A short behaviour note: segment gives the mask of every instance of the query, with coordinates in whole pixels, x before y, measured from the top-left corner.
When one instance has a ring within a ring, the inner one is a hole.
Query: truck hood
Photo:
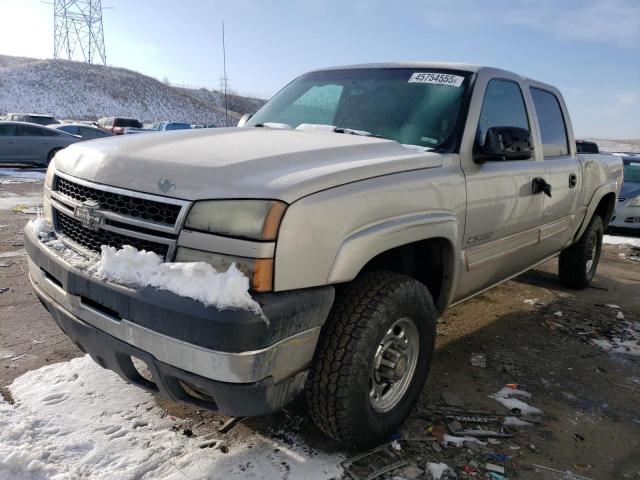
[[[279,199],[290,203],[306,195],[335,186],[373,177],[411,170],[441,166],[443,157],[436,153],[411,150],[394,141],[346,134],[260,128],[219,128],[130,135],[78,143],[59,152],[55,159],[55,167],[62,172],[97,183],[188,200],[228,198],[258,198]]]

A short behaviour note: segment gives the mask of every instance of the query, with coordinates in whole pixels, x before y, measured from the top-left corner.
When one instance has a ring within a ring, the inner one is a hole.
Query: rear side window
[[[18,125],[18,135],[23,136],[58,136],[58,133],[54,131],[29,125]]]
[[[599,149],[597,144],[592,142],[576,142],[577,152],[577,153],[590,154],[597,154],[599,153]]]
[[[478,125],[477,138],[479,144],[484,145],[487,132],[491,127],[518,127],[530,132],[528,119],[524,100],[521,89],[517,83],[509,80],[499,79],[492,79],[488,84],[485,93],[480,118]]]
[[[13,124],[0,124],[0,136],[15,136],[16,134],[16,126]]]
[[[559,102],[555,95],[547,91],[532,87],[530,89],[533,100],[540,129],[543,149],[544,158],[568,155],[569,152],[566,127]]]
[[[114,126],[126,128],[126,127],[137,128],[142,128],[142,124],[138,121],[134,119],[119,118],[114,122]]]
[[[56,120],[52,117],[38,116],[32,116],[30,117],[26,117],[26,121],[42,125],[48,125],[53,124]]]
[[[61,128],[58,129],[62,131],[63,131],[67,133],[74,134],[79,134],[79,127],[75,126],[65,126]]]
[[[27,125],[19,125],[17,131],[18,129],[18,135],[23,136],[41,136],[43,131],[39,128],[33,126]]]

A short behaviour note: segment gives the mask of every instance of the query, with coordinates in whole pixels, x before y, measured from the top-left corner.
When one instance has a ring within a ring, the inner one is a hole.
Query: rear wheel
[[[407,276],[389,272],[373,272],[355,280],[338,294],[329,318],[324,326],[307,383],[307,402],[312,419],[324,433],[339,441],[363,448],[383,442],[400,427],[408,416],[421,391],[427,376],[434,351],[436,312],[430,294],[424,285]]]
[[[602,219],[599,215],[594,215],[584,233],[577,242],[561,252],[559,259],[559,275],[562,283],[569,288],[578,289],[583,289],[587,287],[593,278],[597,269],[601,252],[604,227]]]

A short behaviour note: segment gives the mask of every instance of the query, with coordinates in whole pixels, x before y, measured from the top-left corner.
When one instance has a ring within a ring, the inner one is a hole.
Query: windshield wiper
[[[282,123],[272,122],[266,122],[264,123],[260,123],[252,126],[255,127],[259,127],[275,129],[293,129],[290,125]]]
[[[380,136],[367,131],[359,130],[352,129],[343,127],[338,127],[334,125],[319,124],[307,123],[302,123],[296,127],[296,130],[309,131],[313,131],[320,132],[320,131],[354,135],[372,137],[379,138],[383,138]]]
[[[336,127],[334,131],[336,133],[348,134],[353,135],[364,136],[378,138],[383,138],[382,136],[366,131],[361,130],[357,130],[346,128],[340,127]]]

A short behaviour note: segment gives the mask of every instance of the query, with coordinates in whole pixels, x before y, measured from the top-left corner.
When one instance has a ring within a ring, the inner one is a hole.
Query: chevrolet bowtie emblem
[[[103,221],[104,217],[99,210],[99,203],[93,200],[83,201],[82,205],[76,206],[74,210],[74,218],[80,222],[85,227],[93,231],[98,230]]]

